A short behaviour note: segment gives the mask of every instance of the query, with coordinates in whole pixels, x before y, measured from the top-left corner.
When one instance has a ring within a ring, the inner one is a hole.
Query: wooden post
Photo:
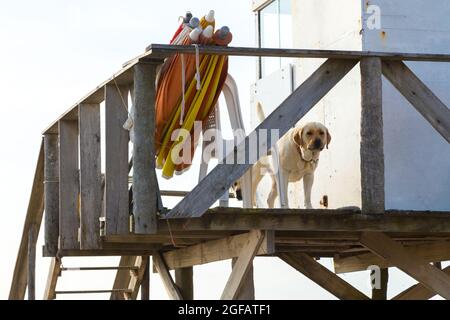
[[[36,250],[37,232],[37,228],[33,223],[30,227],[28,237],[28,275],[27,279],[28,289],[28,300],[35,300],[35,278]]]
[[[362,58],[360,62],[361,74],[361,143],[360,147],[361,165],[361,190],[362,212],[366,214],[384,213],[385,207],[384,180],[383,122],[382,113],[382,87],[381,58],[369,57],[371,58]]]
[[[387,268],[380,268],[380,288],[377,288],[373,287],[372,290],[372,300],[387,300],[388,278],[389,280],[389,269]]]
[[[111,85],[106,85],[105,90],[105,170],[106,174],[105,181],[105,205],[106,227],[106,235],[125,235],[129,233],[129,216],[128,177],[128,152],[129,132],[123,128],[123,126],[128,116],[128,88]]]
[[[194,296],[193,275],[193,267],[187,267],[183,268],[175,269],[175,283],[179,289],[182,296],[184,300],[194,300]]]
[[[80,155],[80,195],[81,201],[80,214],[80,226],[81,230],[80,235],[80,241],[81,249],[100,249],[100,224],[99,219],[101,215],[101,199],[102,195],[101,188],[101,164],[100,133],[100,104],[81,104],[79,108]]]
[[[79,175],[78,170],[79,166],[78,125],[77,121],[65,120],[59,121],[60,147],[59,153],[60,167],[60,171],[59,175],[60,179],[59,190],[60,205],[59,208],[60,216],[59,220],[60,242],[60,249],[80,249],[78,238],[78,229],[79,225],[78,208],[79,186]]]
[[[58,249],[59,225],[59,157],[58,134],[46,134],[44,137],[44,153],[45,157],[44,164],[44,191],[45,197],[44,201],[45,209],[45,244],[44,246],[45,256],[50,256],[55,257],[57,253]]]
[[[241,285],[241,286],[238,291],[237,295],[235,299],[238,300],[255,300],[254,274],[253,261],[251,261],[246,275],[243,279]],[[234,268],[238,259],[239,258],[233,258],[231,264],[232,262],[232,269]]]
[[[155,100],[156,96],[155,83],[157,63],[139,63],[134,68],[134,121],[133,174],[133,212],[135,219],[135,232],[139,234],[153,234],[157,232],[157,183],[155,169],[155,155],[154,142],[155,120]]]
[[[152,257],[153,263],[156,269],[160,276],[167,293],[170,299],[175,300],[183,300],[182,296],[179,289],[174,282],[162,256],[159,252],[155,252],[155,253]]]
[[[56,294],[55,293],[58,277],[60,276],[61,272],[61,260],[62,259],[54,257],[56,258],[52,258],[50,266],[45,290],[44,295],[44,300],[52,300],[56,298]]]
[[[141,300],[150,300],[150,262],[149,257],[146,257],[147,261],[143,277],[141,285]]]

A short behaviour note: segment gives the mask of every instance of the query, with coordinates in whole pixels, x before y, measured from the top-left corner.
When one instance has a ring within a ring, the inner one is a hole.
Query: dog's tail
[[[266,117],[265,116],[262,105],[260,102],[257,102],[256,107],[256,113],[259,121],[262,122],[264,121]]]

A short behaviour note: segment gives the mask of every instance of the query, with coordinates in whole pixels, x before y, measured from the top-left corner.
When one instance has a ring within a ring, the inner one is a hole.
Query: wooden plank
[[[436,293],[420,283],[419,283],[415,285],[402,292],[393,298],[391,299],[394,300],[426,300],[430,299],[436,295]],[[450,275],[450,267],[448,267],[442,270],[448,275]]]
[[[306,254],[302,253],[282,253],[278,256],[295,269],[300,272],[323,288],[342,300],[368,300],[368,297],[322,265]]]
[[[273,2],[275,0],[253,0],[252,3],[252,11],[255,12],[261,10],[265,7]]]
[[[58,250],[59,226],[59,142],[58,135],[52,134],[44,135],[44,153],[45,157],[44,164],[44,190],[45,198],[44,202],[45,210],[45,220],[44,249],[48,255],[55,257]]]
[[[337,257],[334,258],[334,267],[336,273],[342,273],[366,270],[369,266],[374,265],[384,268],[393,267],[394,265],[390,262],[372,253],[366,253],[364,254],[341,258]],[[416,245],[405,247],[405,250],[410,254],[418,257],[428,262],[445,261],[450,259],[450,241],[441,241],[433,243]]]
[[[193,272],[193,267],[186,267],[182,268],[179,268],[175,269],[175,283],[179,290],[181,295],[182,296],[184,300],[194,300],[194,295]]]
[[[134,106],[135,110],[134,119],[134,132],[135,138],[133,150],[133,212],[135,220],[135,233],[144,234],[154,234],[157,230],[157,180],[155,170],[155,158],[154,141],[155,119],[155,81],[157,64],[149,63],[151,64],[139,64],[134,67]]]
[[[382,97],[382,88],[381,59],[377,58],[364,58],[360,60],[361,80],[361,124],[360,128],[361,136],[360,148],[361,166],[361,192],[362,212],[368,214],[379,214],[384,212],[385,208],[384,179],[384,157],[383,134]]]
[[[105,165],[106,169],[105,184],[105,195],[106,235],[116,235],[120,234],[125,235],[129,233],[129,217],[128,178],[128,152],[129,132],[123,128],[123,126],[128,117],[128,87],[119,87],[115,85],[106,85],[105,90]]]
[[[389,279],[389,269],[387,268],[381,268],[380,271],[379,278],[380,276],[379,283],[380,287],[378,288],[377,288],[373,286],[372,289],[372,300],[387,300],[388,281]],[[374,274],[374,271],[372,271],[371,275],[371,277],[373,272]]]
[[[173,280],[162,256],[158,251],[153,256],[153,263],[159,274],[163,283],[167,293],[170,299],[175,300],[184,300],[178,288]]]
[[[242,279],[240,288],[236,294],[235,300],[255,300],[255,293],[254,276],[254,272],[253,261],[252,261],[249,266],[248,270],[244,278]],[[233,258],[231,262],[232,267],[232,271],[236,266],[236,264],[239,258]]]
[[[384,61],[382,65],[382,70],[384,75],[424,118],[439,132],[446,141],[450,143],[450,111],[448,107],[401,61]]]
[[[39,230],[42,218],[44,207],[44,144],[42,139],[32,187],[21,239],[16,260],[12,281],[9,294],[9,300],[24,300],[27,283],[27,271],[28,257],[27,253],[28,247],[28,233],[31,225],[35,225],[38,231]]]
[[[77,121],[71,121],[63,120],[59,123],[60,143],[59,157],[60,161],[60,171],[59,175],[60,179],[59,191],[60,197],[60,216],[59,220],[60,240],[60,249],[79,249],[78,236],[79,218],[78,213],[79,180],[78,167],[79,169],[78,160],[78,125]]]
[[[139,290],[140,287],[143,282],[144,276],[147,269],[147,267],[149,263],[149,257],[147,256],[138,256],[135,261],[135,265],[138,269],[139,270],[135,273],[131,272],[132,275],[129,283],[128,286],[130,293],[127,297],[127,298],[132,300],[136,300]]]
[[[60,275],[61,271],[61,260],[58,258],[52,258],[51,261],[48,274],[46,286],[43,299],[46,300],[54,300],[56,297],[55,291],[56,289],[57,281]]]
[[[101,157],[100,134],[100,104],[82,104],[80,107],[80,119],[79,123],[80,141],[80,179],[81,201],[81,224],[80,241],[81,249],[100,249],[100,224],[99,219],[101,215],[102,199]]]
[[[147,261],[144,274],[142,279],[141,288],[141,300],[150,300],[150,267],[149,258],[147,255]]]
[[[201,46],[199,49],[201,54],[208,54],[234,56],[269,57],[302,58],[318,58],[358,60],[365,57],[378,57],[384,60],[409,61],[433,61],[450,62],[450,54],[434,54],[412,53],[388,52],[362,51],[323,50],[305,49],[269,48],[241,47]],[[195,48],[191,46],[184,46],[160,44],[153,44],[147,47],[147,54],[140,56],[138,60],[142,61],[148,58],[152,59],[171,56],[177,53],[191,54],[195,54]]]
[[[242,250],[237,260],[234,265],[230,276],[227,282],[224,290],[221,297],[221,300],[235,300],[238,296],[240,290],[242,286],[243,280],[245,279],[252,264],[253,259],[255,256],[263,240],[264,235],[261,231],[257,230],[253,230],[248,233],[247,244]]]
[[[124,296],[121,292],[117,292],[118,289],[128,288],[131,280],[131,275],[130,270],[122,269],[117,270],[113,286],[113,291],[110,296],[110,300],[125,300]],[[119,263],[119,267],[123,267],[128,266],[135,265],[138,256],[122,256]]]
[[[176,217],[196,217],[200,216],[218,199],[222,196],[224,192],[252,166],[252,163],[240,164],[236,164],[234,160],[237,156],[238,150],[244,150],[245,154],[245,159],[249,160],[250,148],[250,136],[259,137],[259,131],[266,129],[279,129],[279,136],[282,136],[292,127],[318,102],[353,68],[357,61],[355,60],[330,60],[327,61],[315,72],[291,95],[257,127],[253,133],[240,143],[234,151],[229,154],[223,164],[219,164],[181,201],[166,215],[171,218]],[[277,141],[268,141],[264,143],[257,142],[261,146],[260,153],[265,155]]]
[[[204,242],[199,244],[166,252],[163,255],[166,265],[170,270],[204,264],[239,257],[241,251],[245,248],[248,243],[248,233],[242,234],[221,239]],[[261,245],[255,255],[265,255],[274,253],[273,241],[270,237],[266,237],[266,234],[271,232],[263,232]]]
[[[36,275],[35,277],[36,269],[36,245],[38,233],[36,225],[32,224],[30,227],[28,237],[28,253],[27,278],[28,300],[35,300],[36,296],[35,291],[35,283]]]
[[[245,231],[256,229],[282,231],[329,231],[350,232],[373,231],[401,233],[410,232],[420,233],[425,231],[431,235],[435,233],[448,233],[450,229],[450,212],[438,212],[390,211],[380,215],[368,215],[360,214],[360,211],[334,210],[326,210],[316,209],[312,210],[296,209],[252,209],[230,208],[209,209],[205,216],[198,218],[169,219],[171,231],[211,231],[215,230],[232,231]],[[166,219],[159,219],[158,232],[169,232]]]
[[[426,261],[410,253],[401,245],[397,243],[384,234],[383,233],[365,232],[361,234],[360,242],[369,249],[376,254],[392,263],[397,267],[421,283],[429,289],[432,290],[446,299],[450,299],[450,276],[446,274],[442,271],[431,265]]]

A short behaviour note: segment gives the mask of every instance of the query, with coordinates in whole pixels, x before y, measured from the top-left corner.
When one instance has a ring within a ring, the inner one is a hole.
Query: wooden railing
[[[128,93],[132,96],[135,110],[134,121],[135,138],[133,152],[133,165],[132,196],[135,234],[151,234],[157,232],[158,198],[158,187],[154,164],[154,133],[155,79],[158,65],[162,63],[163,59],[176,53],[195,54],[195,48],[187,46],[151,45],[144,54],[125,64],[123,69],[78,102],[44,131],[45,151],[45,209],[46,213],[45,250],[46,255],[54,256],[59,250],[71,250],[76,249],[91,250],[100,248],[99,219],[103,210],[105,217],[105,235],[125,235],[129,233],[129,202],[128,175],[129,167],[128,132],[121,127],[127,118]],[[450,111],[435,94],[422,83],[402,61],[440,61],[450,62],[450,55],[317,50],[202,47],[199,53],[244,56],[267,56],[328,59],[251,134],[258,137],[258,131],[264,129],[279,129],[282,136],[310,110],[360,61],[361,71],[361,146],[362,210],[364,214],[384,213],[384,173],[381,76],[385,76],[445,139],[450,143]],[[250,168],[251,164],[220,164],[167,214],[167,218],[197,217],[201,215],[238,179]],[[105,102],[105,151],[106,159],[105,178],[103,183],[101,170],[100,121],[100,102]],[[268,151],[276,141],[270,141],[263,145],[264,152]],[[241,143],[248,147],[248,137]],[[236,151],[228,157],[235,157]]]

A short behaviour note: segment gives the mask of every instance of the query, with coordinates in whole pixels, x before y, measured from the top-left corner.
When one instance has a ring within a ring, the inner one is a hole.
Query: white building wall
[[[385,78],[383,85],[384,141],[385,149],[386,207],[397,209],[440,210],[450,210],[450,146],[396,90]],[[363,40],[363,50],[376,51],[389,51],[450,54],[450,1],[434,0],[415,0],[403,1],[381,0],[363,1],[363,5],[378,5],[381,13],[381,30],[370,30],[364,23]],[[408,62],[407,64],[419,77],[448,107],[450,104],[450,63],[418,62]],[[364,19],[367,19],[367,14],[363,8]]]

